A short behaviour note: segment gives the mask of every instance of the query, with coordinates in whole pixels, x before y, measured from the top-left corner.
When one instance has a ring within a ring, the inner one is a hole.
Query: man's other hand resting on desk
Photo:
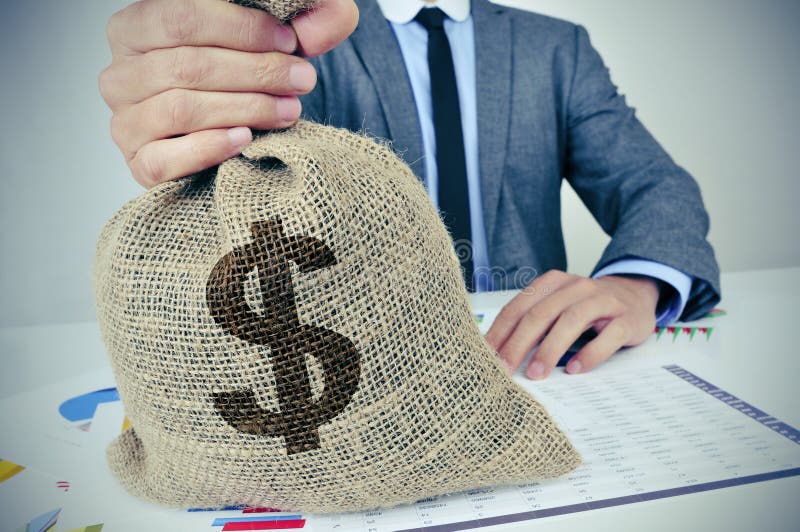
[[[610,275],[596,279],[590,279],[553,270],[535,280],[503,308],[485,337],[497,352],[511,372],[516,371],[533,347],[540,345],[525,372],[530,379],[542,379],[547,377],[570,346],[584,331],[593,328],[600,334],[577,352],[565,367],[568,373],[579,373],[591,370],[622,347],[641,344],[651,334],[656,323],[656,310],[659,299],[659,284],[653,279]]]

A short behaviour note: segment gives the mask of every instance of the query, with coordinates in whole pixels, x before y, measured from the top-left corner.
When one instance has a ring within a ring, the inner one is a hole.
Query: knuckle
[[[163,99],[165,108],[163,112],[159,112],[159,116],[165,116],[172,131],[176,133],[185,133],[192,122],[194,111],[194,104],[188,92],[180,90],[174,90],[169,92]]]
[[[631,326],[627,340],[635,344],[643,343],[652,333],[655,328],[657,323],[654,315],[645,317],[643,320],[636,323],[635,327]]]
[[[281,54],[268,53],[270,54],[264,54],[264,59],[259,62],[254,71],[255,76],[258,84],[263,87],[269,89],[280,87],[284,87],[289,85],[289,62],[282,60]]]
[[[624,311],[625,307],[622,301],[615,295],[601,289],[598,289],[590,295],[589,301],[593,303],[603,317],[614,317],[619,315]]]
[[[263,22],[266,15],[260,10],[249,9],[247,10],[241,10],[241,24],[239,27],[240,35],[239,35],[241,42],[251,45],[259,42],[263,37],[263,33],[265,30]]]
[[[606,359],[611,355],[604,349],[595,345],[587,345],[583,350],[582,359],[591,363],[592,364],[596,364]]]
[[[106,31],[107,41],[111,44],[115,43],[119,41],[119,37],[121,22],[121,18],[125,17],[124,10],[121,11],[118,11],[111,15],[106,26]]]
[[[611,311],[617,314],[621,313],[627,310],[627,306],[624,301],[623,301],[614,295],[609,295],[606,300],[606,304]]]
[[[541,308],[541,305],[537,305],[527,311],[523,318],[524,324],[526,326],[535,326],[543,322],[551,321],[552,317],[551,318],[550,312],[545,309]]]
[[[140,10],[145,0],[141,0],[141,1],[133,3],[122,9],[117,11],[110,16],[106,26],[106,34],[109,43],[116,43],[121,41],[126,23],[136,12]]]
[[[549,346],[545,346],[542,348],[540,348],[536,355],[536,359],[540,361],[548,370],[552,370],[556,365],[560,357],[560,353],[553,348]]]
[[[148,188],[150,188],[164,181],[166,178],[165,166],[162,161],[155,157],[150,156],[147,149],[142,149],[131,161],[129,166],[137,182]]]
[[[630,334],[630,328],[628,324],[625,320],[618,319],[616,322],[616,326],[608,328],[606,329],[610,329],[609,334],[611,335],[611,339],[615,345],[621,345],[625,343],[628,339]]]
[[[502,352],[502,356],[510,362],[515,363],[521,359],[527,351],[525,343],[516,335],[512,335],[503,347]]]
[[[585,315],[584,311],[580,308],[576,306],[572,306],[563,311],[561,315],[560,319],[564,321],[565,325],[570,326],[575,326],[582,325],[585,321]]]
[[[106,35],[108,42],[111,46],[112,50],[121,44],[123,49],[129,48],[122,43],[136,35],[131,35],[131,28],[137,27],[141,24],[150,8],[153,0],[139,0],[112,14],[109,18],[106,28]]]
[[[115,71],[114,64],[111,64],[101,71],[98,76],[98,88],[101,96],[108,105],[109,103],[116,84],[115,81]]]
[[[594,361],[600,354],[598,348],[592,344],[588,344],[582,348],[580,355],[581,361]]]
[[[559,270],[551,269],[541,276],[541,279],[544,280],[554,282],[563,279],[567,274],[564,272]]]
[[[125,155],[126,147],[127,127],[126,122],[122,115],[116,113],[112,115],[110,122],[110,132],[112,139],[115,143],[123,152]]]
[[[190,158],[197,163],[205,168],[209,167],[217,163],[220,157],[221,146],[212,135],[202,139],[193,139],[188,143],[188,147],[190,154]]]
[[[174,49],[172,54],[171,69],[171,74],[176,86],[188,88],[195,88],[199,86],[208,73],[205,64],[203,55],[199,49],[195,47],[185,46]]]
[[[584,292],[591,293],[595,291],[597,287],[593,280],[583,277],[578,277],[574,282],[574,286],[578,289]]]
[[[173,44],[183,44],[198,30],[197,8],[196,4],[191,0],[170,0],[170,2],[161,2],[161,23],[165,34],[168,40]]]
[[[252,94],[246,98],[244,106],[248,115],[248,122],[256,124],[260,124],[271,127],[277,126],[280,121],[277,117],[277,100],[267,95],[261,94]]]
[[[509,321],[513,316],[512,311],[508,307],[504,307],[498,314],[495,321],[500,323]]]

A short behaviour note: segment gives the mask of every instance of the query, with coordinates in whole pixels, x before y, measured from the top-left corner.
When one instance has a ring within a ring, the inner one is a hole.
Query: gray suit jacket
[[[616,90],[599,54],[594,50],[584,29],[571,23],[490,3],[486,0],[472,0],[476,47],[480,170],[482,197],[490,264],[503,273],[496,285],[502,288],[522,288],[521,268],[542,273],[550,269],[567,269],[561,224],[560,195],[561,179],[567,179],[611,239],[596,269],[623,258],[642,258],[657,261],[682,271],[695,279],[683,319],[695,319],[720,300],[719,273],[712,249],[706,239],[709,222],[697,184],[687,172],[675,164],[641,124]],[[314,59],[319,81],[317,88],[302,99],[305,118],[392,140],[395,149],[421,179],[424,175],[421,132],[411,87],[396,37],[374,0],[359,0],[360,23],[349,39],[324,56]]]

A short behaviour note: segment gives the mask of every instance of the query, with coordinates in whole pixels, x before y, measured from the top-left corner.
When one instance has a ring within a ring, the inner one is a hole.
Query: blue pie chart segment
[[[114,402],[120,400],[120,397],[117,388],[107,388],[78,396],[70,399],[62,403],[59,407],[59,413],[66,419],[73,422],[87,420],[91,420],[94,416],[98,405],[102,403]]]

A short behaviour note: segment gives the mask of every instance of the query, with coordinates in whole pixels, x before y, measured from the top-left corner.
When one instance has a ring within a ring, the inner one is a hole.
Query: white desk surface
[[[728,313],[715,324],[717,340],[701,349],[699,363],[713,369],[715,384],[732,392],[749,403],[795,427],[800,426],[800,403],[797,387],[800,382],[800,359],[796,356],[792,333],[800,328],[794,321],[800,306],[800,268],[724,274],[722,281],[724,298],[720,306]],[[568,530],[572,531],[623,530],[800,530],[800,476],[712,491],[496,527],[491,530]],[[0,329],[0,353],[3,369],[0,373],[0,399],[107,366],[106,354],[95,322]],[[617,355],[596,371],[607,371],[623,367],[636,358],[654,356],[662,348],[652,340],[641,346]],[[473,304],[476,308],[499,307],[514,295],[509,292],[473,295]]]

